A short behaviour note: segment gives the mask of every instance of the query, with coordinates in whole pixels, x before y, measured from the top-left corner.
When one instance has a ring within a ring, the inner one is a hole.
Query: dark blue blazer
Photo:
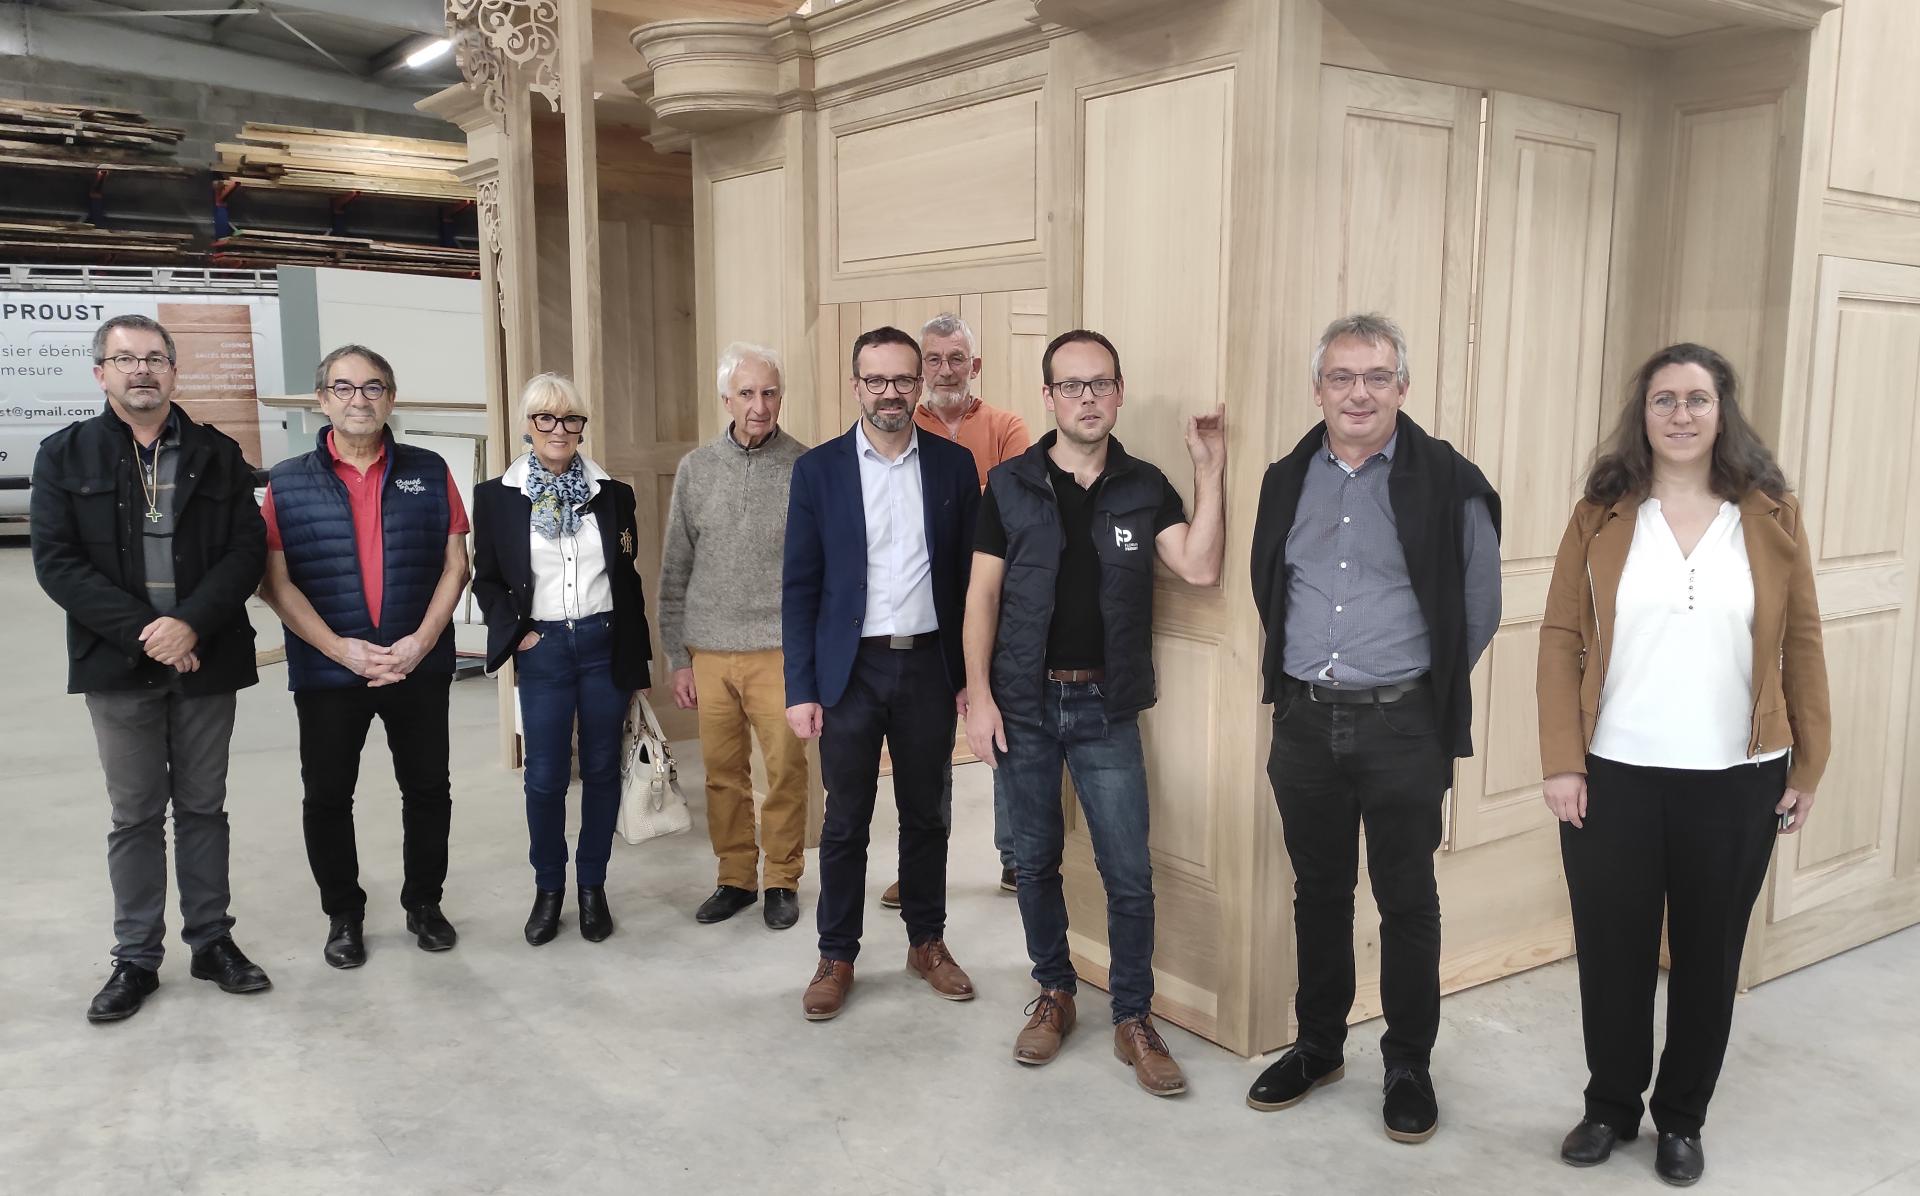
[[[784,550],[782,614],[787,705],[818,702],[830,708],[842,700],[857,652],[867,600],[866,527],[856,434],[851,426],[846,433],[803,454],[793,467]],[[953,693],[964,687],[965,674],[961,632],[979,496],[978,475],[971,451],[941,437],[922,434],[917,437],[933,592],[941,645]]]

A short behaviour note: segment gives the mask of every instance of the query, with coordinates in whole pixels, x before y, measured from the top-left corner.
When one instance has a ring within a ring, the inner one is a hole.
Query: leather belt
[[[1047,680],[1059,683],[1073,684],[1100,683],[1105,681],[1106,675],[1103,668],[1089,668],[1085,669],[1048,669],[1046,674]]]
[[[885,636],[863,637],[861,641],[862,645],[899,650],[906,650],[936,645],[938,641],[938,631],[906,636]]]
[[[1289,677],[1293,685],[1305,691],[1305,695],[1313,702],[1336,704],[1391,704],[1428,687],[1428,675],[1422,676],[1406,682],[1367,688],[1315,684]]]

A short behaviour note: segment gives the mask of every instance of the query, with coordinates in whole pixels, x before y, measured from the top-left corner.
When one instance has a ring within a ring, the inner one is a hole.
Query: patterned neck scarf
[[[537,455],[529,453],[527,489],[532,505],[531,525],[533,530],[547,540],[576,535],[582,522],[578,507],[588,501],[591,492],[581,456],[577,452],[566,470],[557,475],[549,471]]]

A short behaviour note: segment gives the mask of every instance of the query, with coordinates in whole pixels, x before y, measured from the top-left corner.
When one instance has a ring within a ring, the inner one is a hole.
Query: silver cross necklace
[[[157,441],[154,445],[151,469],[142,461],[137,461],[137,468],[147,508],[145,514],[146,519],[151,523],[159,523],[163,517],[159,507],[159,497],[158,466],[163,445]]]

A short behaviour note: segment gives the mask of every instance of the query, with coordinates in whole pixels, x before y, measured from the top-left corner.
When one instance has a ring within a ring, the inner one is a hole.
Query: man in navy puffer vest
[[[330,924],[324,954],[329,965],[345,969],[365,963],[362,925],[367,896],[360,886],[352,808],[360,757],[373,717],[384,724],[403,805],[405,923],[424,951],[452,948],[457,933],[439,909],[446,872],[450,809],[448,703],[455,658],[451,618],[468,581],[467,516],[444,459],[431,451],[397,442],[387,425],[396,394],[393,370],[381,354],[350,344],[328,354],[316,371],[316,395],[332,426],[320,433],[314,451],[274,466],[263,511],[268,531],[268,562],[262,593],[286,626],[287,663],[299,721],[304,833],[309,860]]]

